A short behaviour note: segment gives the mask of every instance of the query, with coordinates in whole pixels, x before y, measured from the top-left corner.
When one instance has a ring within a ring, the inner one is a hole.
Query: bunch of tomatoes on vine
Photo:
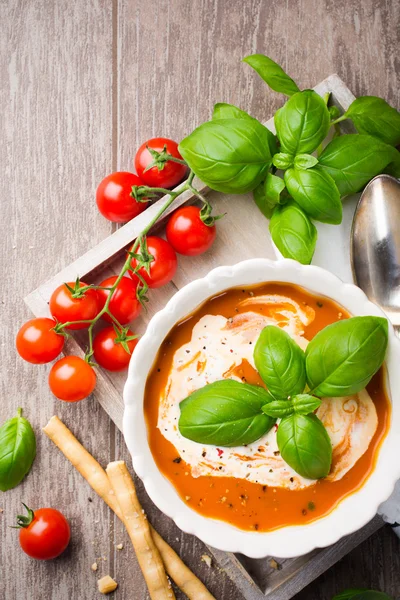
[[[61,400],[72,402],[82,400],[92,393],[96,384],[95,365],[111,371],[126,370],[139,337],[131,330],[130,325],[138,316],[148,300],[148,290],[166,285],[174,276],[178,265],[177,254],[192,256],[201,254],[210,248],[216,236],[215,220],[221,216],[213,216],[208,202],[194,186],[194,176],[178,151],[178,144],[166,138],[152,138],[142,145],[137,152],[134,161],[137,174],[121,171],[110,174],[101,181],[96,192],[96,201],[100,213],[111,222],[124,223],[138,216],[156,199],[165,196],[166,200],[132,245],[127,251],[126,260],[119,274],[106,279],[98,285],[88,284],[78,279],[74,282],[66,282],[53,291],[49,303],[51,318],[43,317],[30,320],[21,327],[16,338],[17,351],[24,360],[36,364],[48,363],[58,358],[71,331],[86,329],[88,336],[87,350],[84,358],[72,354],[58,359],[49,372],[49,385],[53,394]],[[202,207],[192,205],[178,208],[169,219],[166,226],[166,239],[147,234],[179,195],[188,190],[201,201]],[[101,320],[108,324],[94,334],[94,327]]]

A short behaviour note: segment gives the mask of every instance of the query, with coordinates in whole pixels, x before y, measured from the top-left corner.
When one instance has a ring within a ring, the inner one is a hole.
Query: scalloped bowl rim
[[[185,532],[195,535],[205,543],[223,551],[238,552],[252,558],[260,558],[271,555],[283,558],[299,556],[315,549],[332,545],[344,536],[352,533],[368,523],[375,515],[380,504],[389,497],[400,474],[400,461],[396,460],[400,446],[400,407],[393,402],[394,392],[400,391],[400,344],[389,321],[389,344],[386,362],[388,378],[388,390],[392,404],[392,413],[388,432],[380,447],[374,470],[363,485],[344,499],[327,515],[308,524],[282,527],[270,532],[254,532],[241,530],[225,522],[203,516],[191,509],[180,497],[170,481],[159,471],[149,447],[143,408],[143,398],[147,375],[153,364],[162,341],[174,325],[210,297],[229,288],[266,282],[286,282],[301,286],[313,293],[328,297],[344,307],[354,316],[372,315],[387,317],[381,309],[369,301],[363,291],[354,285],[345,283],[331,273],[319,267],[302,265],[292,260],[249,259],[232,266],[218,267],[209,272],[204,278],[189,283],[175,294],[161,311],[154,315],[135,349],[134,358],[130,363],[128,375],[124,390],[124,404],[123,431],[136,473],[143,481],[147,493],[160,510],[174,520],[178,527]]]

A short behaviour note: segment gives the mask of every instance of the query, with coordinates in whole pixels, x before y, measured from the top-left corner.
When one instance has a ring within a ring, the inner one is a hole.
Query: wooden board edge
[[[265,600],[266,596],[239,560],[234,553],[219,550],[207,545],[209,550],[219,565],[233,582],[242,594],[245,600]]]

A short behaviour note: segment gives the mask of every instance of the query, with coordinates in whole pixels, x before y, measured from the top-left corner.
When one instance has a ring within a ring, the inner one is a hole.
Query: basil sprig
[[[36,440],[34,432],[28,420],[22,417],[22,409],[18,409],[16,416],[6,421],[0,429],[0,490],[4,492],[17,486],[29,472],[36,454]]]
[[[267,326],[261,332],[254,349],[254,363],[268,390],[233,380],[217,381],[194,392],[180,404],[179,430],[183,436],[198,443],[232,447],[254,442],[269,431],[277,418],[281,418],[277,434],[277,443],[283,460],[303,477],[313,479],[326,477],[330,469],[332,457],[332,446],[326,428],[314,413],[321,403],[320,397],[347,396],[358,392],[365,387],[384,361],[388,342],[388,326],[386,318],[367,316],[347,319],[328,326],[318,333],[308,345],[305,353],[288,334],[276,326]]]

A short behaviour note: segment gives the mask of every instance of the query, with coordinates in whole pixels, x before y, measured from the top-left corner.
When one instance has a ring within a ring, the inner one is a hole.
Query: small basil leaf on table
[[[0,429],[0,490],[4,492],[15,487],[20,483],[30,470],[36,454],[36,440],[34,432],[28,420],[22,417],[22,410],[19,409],[16,417],[9,419]]]
[[[273,156],[272,162],[275,167],[283,170],[287,169],[293,165],[294,159],[293,155],[287,153],[281,152],[279,152]]]
[[[293,200],[289,200],[285,205],[275,207],[269,226],[269,228],[273,242],[284,257],[293,259],[303,264],[310,264],[314,253],[317,239],[317,231],[314,225],[302,209]]]
[[[260,438],[271,429],[276,420],[262,412],[262,406],[270,400],[270,396],[266,390],[260,387],[242,383],[227,379],[207,385],[197,390],[180,403],[179,431],[185,437],[195,442],[212,445],[230,447],[248,444]]]
[[[319,157],[319,167],[333,178],[342,196],[352,194],[361,190],[372,178],[381,173],[390,165],[399,161],[399,154],[396,149],[372,136],[359,134],[347,134],[334,139],[328,144]]]
[[[240,119],[254,119],[248,113],[237,107],[231,104],[225,103],[217,103],[214,107],[212,118],[214,120],[235,118]]]
[[[269,172],[268,172],[264,181],[256,187],[253,192],[253,196],[256,204],[264,216],[270,219],[272,215],[274,207],[281,202],[281,194],[285,187],[283,179]]]
[[[309,154],[297,154],[294,160],[294,164],[295,168],[300,169],[308,169],[315,166],[315,165],[319,163],[317,158]]]
[[[293,407],[295,413],[302,414],[306,415],[314,412],[321,404],[321,400],[309,394],[305,393],[306,394],[299,394],[295,395],[292,399],[292,403]]]
[[[375,96],[364,96],[355,99],[346,112],[345,116],[351,119],[360,134],[368,134],[378,138],[389,145],[396,146],[400,144],[400,113],[383,99]]]
[[[327,135],[330,127],[330,116],[325,102],[317,93],[312,90],[307,90],[297,93],[292,96],[281,109],[276,112],[274,118],[277,135],[280,142],[282,152],[294,155],[302,153],[312,153],[320,145]]]
[[[212,189],[226,193],[245,193],[251,191],[260,183],[271,164],[273,154],[276,150],[276,143],[275,136],[265,127],[255,119],[220,119],[207,122],[198,127],[180,143],[179,148],[180,153],[189,166],[200,179]]]
[[[388,323],[385,318],[369,316],[355,317],[334,323],[326,327],[315,336],[308,345],[306,351],[306,362],[307,382],[312,393],[322,397],[339,397],[354,394],[362,390],[368,383],[381,366],[385,357],[388,341]]]
[[[269,392],[277,399],[283,399],[296,394],[301,393],[304,389],[306,381],[305,366],[305,356],[303,351],[293,339],[284,331],[279,327],[271,325],[264,328],[261,332],[254,349],[254,360],[256,368],[267,387]]]
[[[306,170],[294,168],[288,169],[284,175],[284,181],[289,193],[300,206],[310,217],[322,222],[332,224],[340,224],[342,220],[342,205],[339,192],[332,177],[318,166]]]
[[[269,416],[275,418],[282,418],[291,415],[294,411],[293,404],[291,400],[273,400],[262,407],[263,412]]]
[[[342,592],[334,596],[333,600],[394,600],[385,593],[377,591],[364,589],[350,589]]]
[[[267,56],[260,54],[254,54],[244,58],[243,61],[250,65],[267,84],[271,89],[289,96],[299,91],[297,84],[288,76],[280,66]]]
[[[332,459],[332,445],[327,432],[321,421],[313,414],[307,415],[295,413],[287,417],[280,422],[277,433],[277,441],[279,450],[284,461],[300,475],[308,479],[319,479],[328,475],[330,470]]]

